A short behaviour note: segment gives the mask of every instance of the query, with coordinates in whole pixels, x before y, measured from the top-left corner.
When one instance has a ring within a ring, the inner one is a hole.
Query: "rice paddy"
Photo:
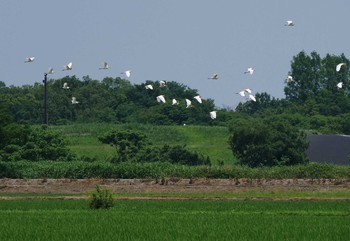
[[[109,210],[89,210],[86,201],[82,200],[21,200],[9,201],[1,200],[0,205],[0,240],[119,240],[345,240],[350,234],[350,201],[192,201],[166,200],[168,201],[122,200],[117,201],[115,207]]]

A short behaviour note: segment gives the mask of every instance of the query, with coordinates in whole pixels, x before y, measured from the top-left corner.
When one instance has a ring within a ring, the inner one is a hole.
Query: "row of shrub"
[[[137,178],[141,179],[154,178],[174,177],[183,178],[271,178],[278,179],[285,178],[292,179],[301,178],[320,179],[324,178],[331,179],[350,179],[350,166],[341,166],[326,164],[320,164],[312,163],[305,165],[289,166],[267,167],[251,168],[244,166],[235,165],[229,166],[187,166],[162,162],[148,163],[137,163],[125,162],[116,164],[105,162],[93,162],[89,163],[80,161],[66,162],[43,161],[35,162],[20,161],[16,162],[0,162],[0,178],[70,178],[74,179],[89,178],[111,178],[122,179]]]

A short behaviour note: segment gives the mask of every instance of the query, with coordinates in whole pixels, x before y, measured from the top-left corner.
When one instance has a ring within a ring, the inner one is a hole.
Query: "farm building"
[[[350,136],[346,135],[308,135],[307,138],[310,142],[309,149],[305,152],[309,158],[311,162],[324,163],[331,163],[339,165],[350,165],[350,161],[348,157],[350,156]]]

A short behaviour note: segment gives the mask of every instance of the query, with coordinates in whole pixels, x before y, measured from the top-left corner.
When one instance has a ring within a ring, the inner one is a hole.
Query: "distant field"
[[[228,144],[229,133],[227,127],[190,126],[192,125],[182,126],[160,126],[133,124],[122,124],[118,125],[114,124],[98,123],[92,124],[77,124],[58,126],[51,126],[49,127],[60,132],[68,142],[68,145],[72,152],[80,156],[86,156],[92,158],[96,158],[100,160],[104,160],[114,154],[115,152],[114,148],[108,145],[103,144],[98,141],[98,137],[111,130],[116,129],[132,129],[144,132],[150,139],[154,145],[161,146],[165,144],[174,145],[186,145],[189,150],[195,151],[209,157],[214,165],[221,161],[225,163],[234,163],[235,161]]]
[[[198,240],[316,240],[346,240],[350,234],[350,206],[348,201],[211,201],[134,201],[129,200],[117,201],[117,205],[113,209],[105,211],[93,211],[88,209],[86,201],[80,200],[35,200],[29,201],[18,200],[14,201],[0,201],[0,240],[46,240],[82,240],[86,241],[91,240]]]

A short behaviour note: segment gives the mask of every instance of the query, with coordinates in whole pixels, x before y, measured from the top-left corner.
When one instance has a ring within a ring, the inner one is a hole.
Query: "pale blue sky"
[[[343,53],[350,59],[350,1],[346,0],[323,1],[311,0],[296,0],[292,1],[276,0],[243,0],[239,1],[225,0],[97,0],[62,0],[58,1],[42,0],[21,1],[17,0],[1,0],[0,5],[0,80],[9,85],[20,85],[41,82],[43,75],[51,65],[56,72],[49,77],[56,79],[69,75],[76,75],[79,79],[88,74],[93,79],[102,80],[105,76],[118,77],[123,70],[131,69],[133,73],[130,79],[131,83],[139,84],[148,80],[161,80],[176,81],[198,90],[203,98],[213,98],[217,107],[234,107],[243,99],[235,93],[249,86],[254,92],[266,92],[277,98],[284,98],[284,80],[287,76],[292,58],[302,50],[307,52],[316,51],[323,57],[328,53],[336,55]],[[109,62],[110,70],[98,70],[103,60]],[[73,62],[73,71],[62,71],[63,65]],[[24,58],[35,55],[35,62],[24,64]],[[256,70],[253,75],[242,74],[250,66]],[[292,28],[284,26],[286,20],[293,20],[296,24]],[[220,80],[207,80],[214,73],[219,73]]]

